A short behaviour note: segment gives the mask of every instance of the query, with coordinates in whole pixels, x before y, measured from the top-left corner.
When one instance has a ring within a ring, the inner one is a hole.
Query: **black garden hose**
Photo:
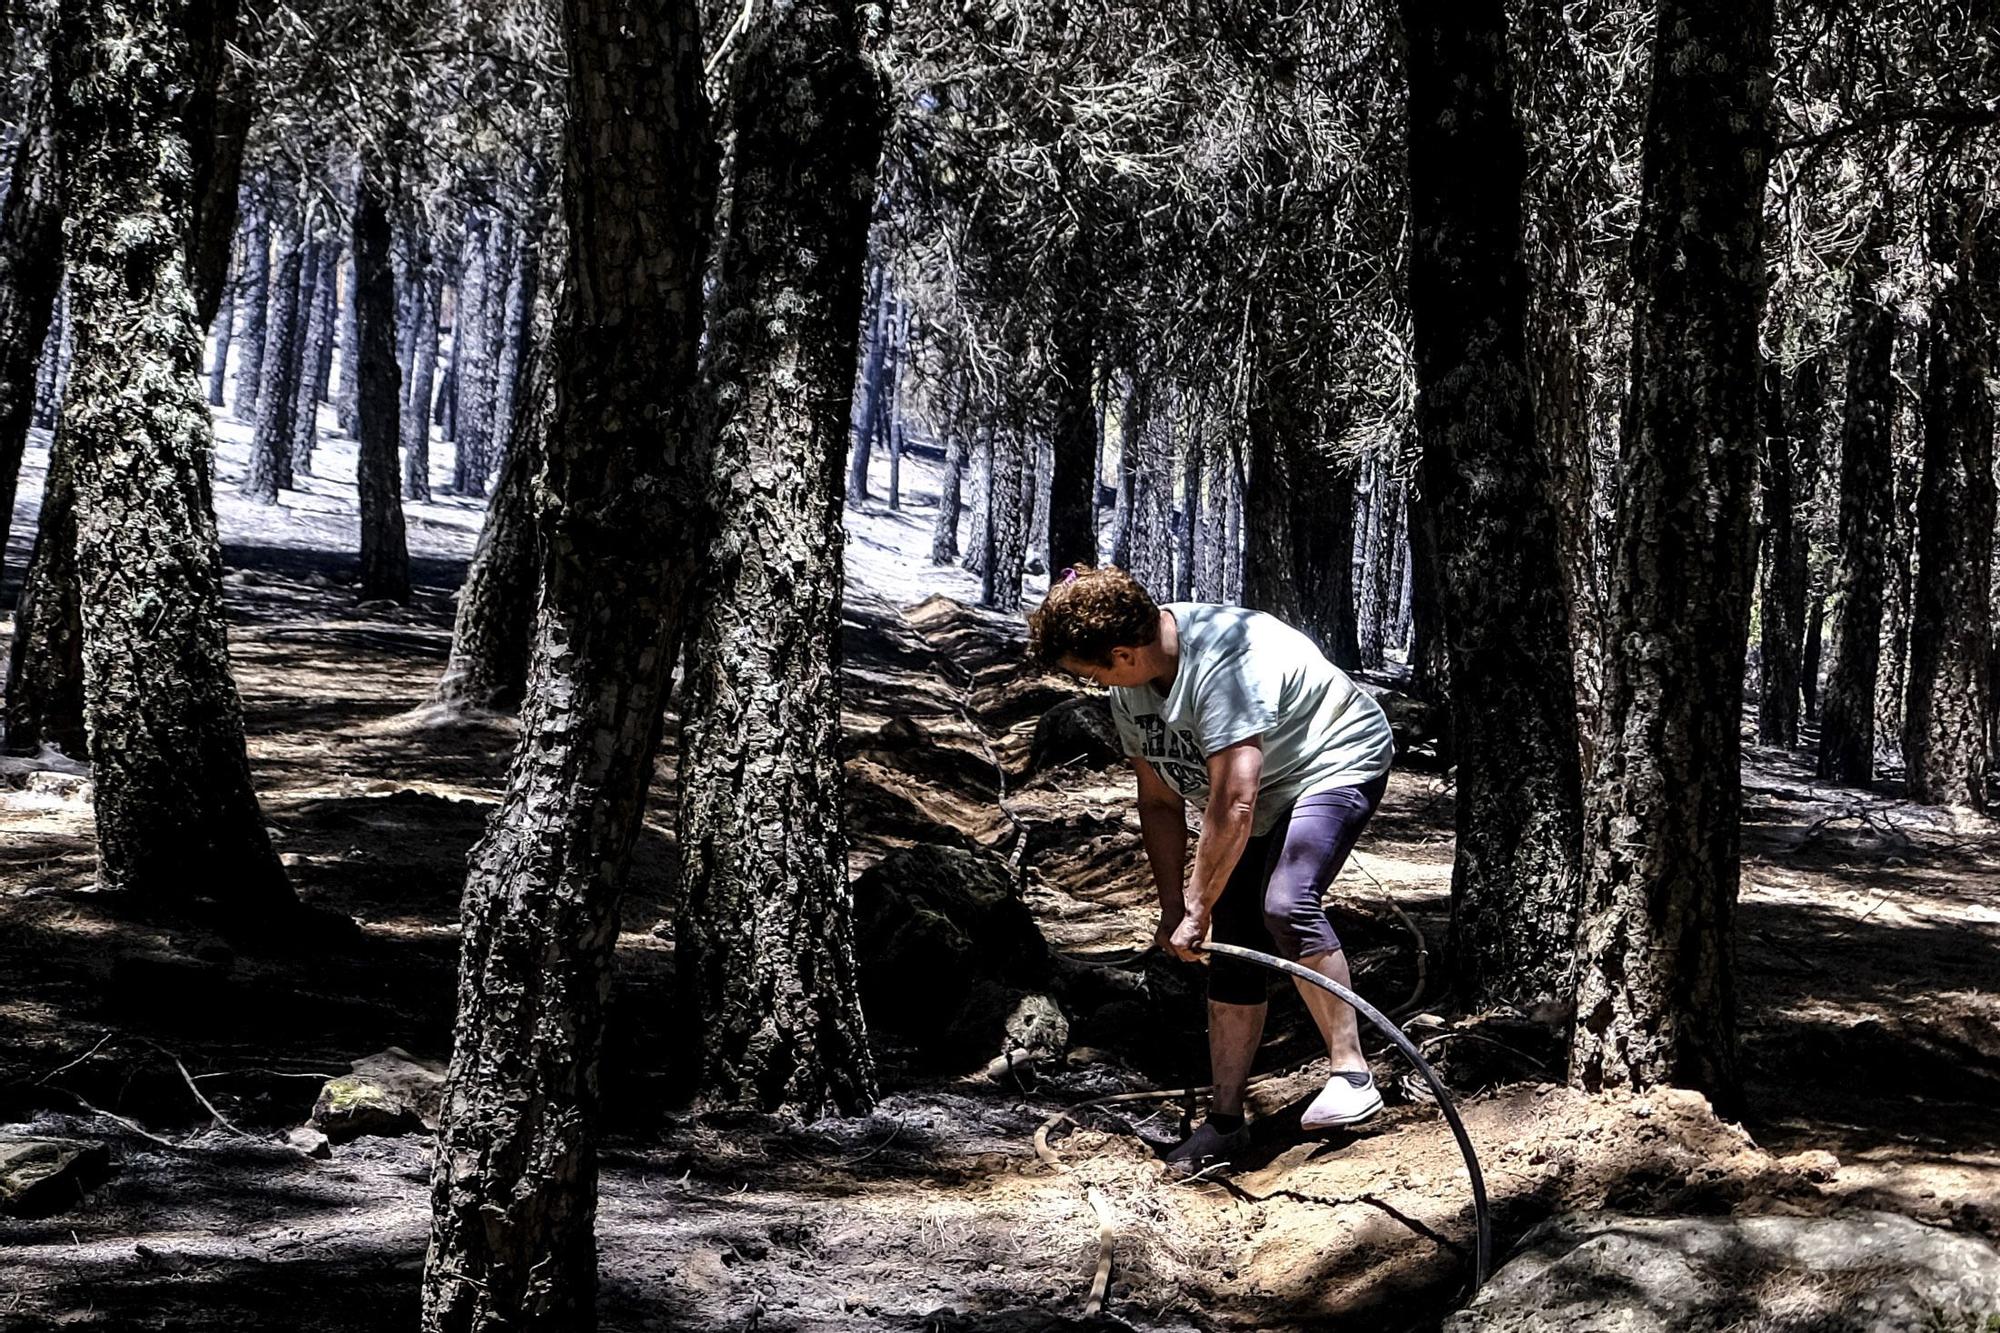
[[[1390,1039],[1413,1064],[1431,1088],[1464,1156],[1472,1189],[1476,1224],[1474,1292],[1483,1286],[1488,1277],[1491,1251],[1491,1231],[1486,1192],[1475,1150],[1445,1086],[1424,1058],[1415,1044],[1387,1017],[1348,988],[1297,963],[1240,946],[1212,942],[1205,945],[1205,951],[1242,959],[1314,984],[1350,1005]]]

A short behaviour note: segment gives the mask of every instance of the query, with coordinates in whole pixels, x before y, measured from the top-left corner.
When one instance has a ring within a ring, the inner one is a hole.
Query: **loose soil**
[[[96,893],[88,787],[64,775],[10,770],[0,804],[0,1125],[107,1142],[113,1174],[59,1216],[0,1222],[0,1329],[412,1329],[427,1228],[429,1146],[422,1137],[362,1138],[316,1161],[283,1144],[327,1077],[388,1045],[439,1058],[448,1051],[464,858],[494,806],[515,734],[512,720],[425,709],[448,642],[453,597],[479,518],[471,503],[412,506],[420,591],[409,609],[354,605],[349,451],[323,444],[324,477],[279,517],[228,499],[241,441],[226,436],[220,461],[232,639],[264,809],[302,899],[357,927],[255,948],[219,922],[166,916]],[[670,729],[620,938],[607,1061],[600,1214],[601,1326],[608,1330],[1033,1330],[1080,1327],[1107,1217],[1113,1266],[1104,1326],[1146,1329],[1430,1329],[1468,1290],[1472,1212],[1463,1163],[1441,1118],[1387,1054],[1376,1062],[1395,1104],[1360,1134],[1301,1139],[1295,1113],[1316,1086],[1310,1035],[1296,1000],[1278,1002],[1260,1068],[1256,1150],[1232,1177],[1169,1179],[1156,1157],[1199,1103],[1190,1095],[1059,1113],[1095,1097],[1200,1083],[1206,1072],[1197,1009],[1152,1014],[1128,1003],[1075,1014],[1070,1059],[1000,1081],[914,1074],[936,1054],[885,1049],[886,1096],[871,1115],[798,1127],[756,1116],[688,1115],[675,1106],[669,1070],[673,760]],[[1416,758],[1394,774],[1384,807],[1330,898],[1364,994],[1400,1011],[1450,1083],[1482,1159],[1500,1250],[1555,1210],[1606,1205],[1634,1211],[1828,1210],[1853,1201],[2000,1238],[2000,831],[1992,822],[1813,783],[1800,755],[1748,752],[1739,986],[1749,1095],[1736,1124],[1688,1092],[1591,1099],[1559,1086],[1560,1033],[1528,1016],[1460,1013],[1434,983],[1447,926],[1452,800],[1448,777]],[[1025,771],[1034,719],[1074,688],[1022,665],[1019,624],[926,592],[964,587],[896,562],[929,533],[927,472],[907,465],[905,507],[851,512],[846,719],[853,871],[914,840],[985,849],[1019,866],[1027,901],[1057,950],[1109,968],[1149,941],[1153,914],[1126,777],[1110,770]],[[1033,1141],[1050,1120],[1050,1165]]]

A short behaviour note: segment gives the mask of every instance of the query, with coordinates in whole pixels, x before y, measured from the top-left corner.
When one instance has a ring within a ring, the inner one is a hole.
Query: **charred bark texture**
[[[396,361],[394,321],[396,302],[390,252],[392,237],[387,204],[398,188],[393,160],[364,161],[358,186],[353,226],[354,283],[350,296],[356,328],[351,344],[356,354],[355,413],[358,445],[356,465],[360,528],[360,599],[407,602],[412,590],[399,476],[400,371]]]
[[[461,708],[506,711],[519,707],[526,687],[540,560],[536,532],[543,505],[538,498],[554,391],[553,366],[545,354],[531,354],[529,387],[519,402],[499,480],[458,603],[451,649],[446,668],[433,692],[433,701]]]
[[[47,341],[62,274],[61,243],[62,210],[47,89],[39,83],[28,99],[23,136],[16,147],[0,225],[0,565],[4,565],[11,525],[18,477],[35,404],[39,364]]]
[[[1675,1083],[1701,1089],[1726,1106],[1737,1094],[1732,928],[1739,881],[1740,715],[1754,557],[1749,520],[1758,453],[1758,332],[1763,301],[1762,212],[1770,139],[1772,0],[1668,0],[1656,20],[1639,226],[1633,260],[1636,283],[1631,400],[1622,452],[1610,641],[1620,647],[1606,668],[1602,739],[1586,820],[1587,866],[1571,1079],[1588,1089]]]
[[[9,660],[6,699],[6,741],[9,752],[31,755],[45,744],[79,759],[89,755],[83,708],[82,634],[75,562],[76,532],[75,491],[68,439],[59,428],[53,437],[35,541],[17,603]]]
[[[234,298],[240,310],[240,330],[235,337],[238,353],[232,414],[241,422],[257,422],[268,327],[267,307],[270,296],[270,205],[261,201],[252,204],[243,226],[243,263]]]
[[[1886,546],[1892,521],[1895,315],[1876,290],[1885,269],[1883,252],[1890,239],[1887,210],[1878,212],[1850,276],[1845,407],[1842,430],[1837,562],[1833,580],[1834,620],[1832,655],[1821,705],[1818,776],[1843,784],[1867,786],[1874,776],[1876,690],[1881,651]]]
[[[1048,513],[1048,568],[1052,577],[1067,566],[1098,563],[1096,516],[1097,411],[1092,397],[1096,374],[1095,320],[1086,300],[1067,301],[1055,319],[1053,337],[1056,395]],[[1073,265],[1080,280],[1083,266],[1080,260]]]
[[[1996,507],[1993,465],[1995,410],[1987,379],[1991,369],[1992,285],[2000,273],[2000,222],[1969,196],[1938,209],[1930,240],[1934,256],[1954,274],[1935,298],[1926,341],[1927,368],[1923,408],[1923,463],[1917,510],[1917,554],[1903,742],[1908,794],[1915,801],[1985,809],[1991,640],[1991,560]]]
[[[1459,987],[1476,1008],[1568,1000],[1580,887],[1581,777],[1554,479],[1538,442],[1527,354],[1528,287],[1520,209],[1525,163],[1515,112],[1503,0],[1474,0],[1456,11],[1407,0],[1402,9],[1409,42],[1409,169],[1412,231],[1410,297],[1414,321],[1422,479],[1439,526],[1444,621],[1451,659],[1457,804],[1451,947]],[[1385,540],[1375,561],[1386,572],[1395,543]],[[1391,620],[1393,609],[1378,598],[1377,621]]]
[[[843,448],[848,438],[869,217],[887,104],[885,82],[874,58],[886,16],[879,6],[854,0],[776,0],[747,32],[732,84],[735,170],[721,258],[709,376],[720,530],[710,555],[706,605],[684,689],[681,738],[680,891],[676,943],[682,1014],[700,1015],[693,1088],[699,1102],[816,1117],[828,1108],[855,1115],[875,1097],[873,1065],[858,999],[840,761]]]
[[[265,504],[275,504],[279,491],[293,486],[292,454],[299,393],[299,371],[303,342],[298,309],[305,254],[298,218],[289,214],[279,217],[274,238],[277,256],[270,275],[270,298],[257,399],[259,405],[246,474],[240,488],[244,497]]]
[[[199,382],[202,341],[188,275],[194,185],[179,102],[205,65],[187,34],[201,31],[199,7],[174,0],[142,0],[122,6],[63,6],[55,65],[57,121],[70,217],[65,246],[76,348],[60,426],[73,450],[85,711],[94,779],[101,883],[150,898],[213,897],[240,911],[269,913],[294,903],[252,791],[238,696],[230,670],[221,596],[221,560],[210,495],[211,429]]]
[[[415,290],[413,302],[415,313],[413,371],[410,383],[406,386],[402,405],[401,436],[404,452],[403,486],[405,498],[428,502],[432,497],[430,478],[430,437],[438,351],[442,285],[440,277],[422,263],[412,269],[411,282]]]
[[[443,1095],[422,1306],[425,1333],[492,1333],[533,1328],[586,1330],[594,1326],[596,1138],[605,1005],[622,888],[644,811],[669,671],[678,656],[694,550],[706,546],[708,472],[694,414],[712,164],[694,0],[567,0],[563,10],[568,72],[565,205],[570,240],[562,317],[552,342],[558,386],[548,454],[544,573],[521,736],[502,802],[472,856],[464,902],[458,1026]]]

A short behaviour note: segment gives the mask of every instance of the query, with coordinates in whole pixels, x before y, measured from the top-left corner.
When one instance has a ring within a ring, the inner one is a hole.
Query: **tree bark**
[[[972,497],[969,507],[968,542],[960,565],[969,572],[983,575],[987,564],[991,531],[987,515],[992,492],[995,449],[994,443],[995,429],[990,422],[981,422],[977,428],[977,435],[969,441],[968,470],[972,479]]]
[[[1918,501],[1916,566],[1903,742],[1908,794],[1913,801],[1985,809],[1987,792],[1992,551],[1996,506],[1993,466],[1995,410],[1988,384],[1992,306],[1990,285],[2000,273],[2000,226],[1969,194],[1941,207],[1932,223],[1931,252],[1953,275],[1934,299],[1926,342],[1927,367],[1923,405],[1923,465]]]
[[[869,498],[868,475],[874,439],[882,409],[882,390],[888,339],[887,310],[892,297],[886,269],[878,267],[873,274],[869,289],[869,333],[865,348],[866,363],[860,382],[861,403],[847,479],[846,501],[861,505]]]
[[[355,252],[351,246],[341,266],[341,298],[338,302],[337,341],[339,371],[334,401],[337,425],[342,432],[358,437],[359,349],[358,280]],[[392,347],[392,363],[397,365],[399,401],[401,368]],[[359,188],[357,183],[356,207],[360,205]]]
[[[695,1099],[704,1104],[788,1113],[810,1120],[829,1108],[856,1115],[875,1097],[874,1070],[858,1000],[840,763],[843,446],[848,442],[868,228],[888,100],[876,59],[886,12],[856,0],[776,0],[745,33],[729,99],[735,123],[734,172],[711,335],[710,390],[720,529],[708,561],[707,602],[685,683],[681,738],[680,874],[675,966],[683,1015],[700,1015],[692,1050]]]
[[[1415,0],[1403,0],[1409,55],[1410,302],[1414,322],[1422,483],[1438,524],[1442,601],[1453,682],[1453,741],[1457,770],[1451,949],[1459,989],[1476,1008],[1561,1002],[1569,999],[1580,883],[1582,785],[1553,475],[1538,442],[1527,352],[1528,286],[1521,217],[1525,154],[1515,115],[1504,0],[1477,0],[1453,12]],[[1370,578],[1380,578],[1374,617],[1382,634],[1393,619],[1395,524],[1386,520]],[[1395,498],[1385,491],[1378,497],[1388,520]]]
[[[0,567],[4,565],[11,528],[18,477],[35,404],[39,365],[48,337],[62,273],[61,246],[62,211],[47,91],[39,79],[28,100],[22,137],[16,147],[4,206],[0,206]]]
[[[1093,398],[1096,367],[1095,319],[1085,300],[1066,301],[1055,319],[1052,333],[1055,391],[1052,464],[1050,474],[1048,569],[1052,577],[1067,566],[1097,564],[1096,495],[1097,413]],[[1081,259],[1073,262],[1075,286],[1085,275]]]
[[[415,315],[413,373],[402,404],[401,435],[404,452],[403,488],[406,499],[428,502],[432,498],[430,479],[430,438],[439,338],[439,323],[442,288],[441,278],[421,262],[411,273]]]
[[[211,429],[199,382],[201,336],[187,274],[194,183],[179,102],[204,63],[184,34],[200,30],[195,6],[175,0],[138,0],[118,7],[64,6],[54,84],[70,217],[65,246],[76,348],[60,426],[73,450],[85,711],[94,779],[101,883],[154,900],[208,895],[241,912],[270,913],[295,903],[264,827],[251,783],[239,700],[230,669],[222,607],[220,550],[210,502]]]
[[[238,31],[239,0],[194,0],[186,6],[187,38],[197,64],[184,105],[182,133],[191,153],[192,198],[186,225],[187,278],[195,304],[197,330],[206,332],[213,324],[228,274],[230,253],[236,233],[243,162],[252,110],[249,85],[230,53]]]
[[[400,372],[396,361],[394,321],[396,302],[390,252],[393,237],[387,207],[400,188],[396,161],[364,150],[353,223],[354,280],[349,297],[356,329],[349,345],[357,361],[354,393],[358,448],[356,466],[360,527],[360,599],[408,602],[412,590],[399,478]]]
[[[981,570],[981,606],[1010,613],[1020,608],[1027,535],[1024,507],[1027,479],[1033,473],[1022,436],[1013,422],[995,426],[989,435],[986,518],[983,543],[984,553]]]
[[[59,285],[50,327],[43,346],[41,358],[37,368],[32,425],[37,428],[52,430],[55,425],[72,349],[66,292]]]
[[[1848,279],[1848,380],[1846,414],[1840,425],[1840,551],[1834,567],[1834,643],[1820,710],[1820,778],[1862,788],[1874,779],[1876,676],[1882,662],[1882,583],[1895,471],[1889,435],[1896,416],[1896,315],[1876,291],[1885,268],[1882,253],[1890,241],[1890,213],[1878,207]]]
[[[1586,823],[1587,866],[1572,1079],[1587,1089],[1674,1083],[1701,1089],[1726,1106],[1737,1096],[1732,928],[1739,878],[1740,718],[1754,556],[1749,518],[1758,452],[1758,336],[1763,300],[1762,213],[1770,140],[1772,0],[1669,0],[1660,7],[1655,33],[1639,227],[1635,242],[1632,398],[1623,442],[1610,642],[1623,646],[1606,666],[1602,739]]]
[[[432,701],[464,709],[511,711],[520,705],[526,686],[540,562],[536,531],[543,506],[538,496],[554,392],[553,366],[546,353],[531,353],[527,394],[518,402],[506,457],[459,600],[448,664],[433,692]]]
[[[596,1134],[605,1000],[629,853],[641,825],[669,671],[679,654],[693,550],[707,545],[707,468],[693,415],[712,172],[697,7],[692,0],[565,0],[568,101],[565,204],[570,240],[563,315],[553,340],[558,388],[550,439],[544,571],[526,707],[505,797],[473,855],[464,903],[459,1020],[441,1108],[421,1321],[426,1333],[490,1333],[531,1328],[587,1330],[594,1325]]]
[[[277,257],[269,277],[270,295],[257,400],[259,405],[246,474],[240,488],[244,497],[263,504],[275,504],[280,490],[293,487],[292,453],[299,394],[299,370],[304,341],[298,311],[306,251],[297,216],[289,211],[275,218],[274,243]]]
[[[968,434],[962,415],[951,422],[947,435],[945,465],[941,480],[938,510],[934,524],[930,560],[933,565],[949,565],[958,558],[958,531],[962,510],[962,494],[968,454]]]
[[[1795,518],[1795,488],[1790,421],[1779,367],[1767,361],[1763,371],[1762,412],[1764,446],[1761,461],[1763,532],[1760,592],[1760,695],[1758,737],[1761,744],[1789,748],[1797,744],[1799,692],[1799,653],[1802,646],[1803,625],[1794,620],[1789,591],[1795,545],[1804,537]]]
[[[269,219],[272,207],[268,200],[258,199],[250,207],[243,228],[243,265],[234,297],[241,311],[241,330],[236,336],[238,356],[232,412],[238,421],[255,423],[258,417],[268,332],[267,308],[270,297],[270,242]]]
[[[454,444],[453,493],[478,497],[486,495],[486,479],[490,467],[487,407],[491,389],[490,336],[485,317],[489,306],[488,288],[491,281],[490,236],[493,227],[482,210],[474,208],[467,211],[460,254],[459,277],[454,315],[451,368],[453,400],[449,437]]]
[[[208,402],[213,407],[224,407],[226,399],[226,376],[233,336],[234,314],[234,284],[225,284],[214,327],[213,356],[208,375]]]
[[[333,296],[341,248],[339,240],[327,238],[312,242],[308,248],[308,276],[302,278],[298,322],[303,328],[298,389],[294,418],[293,467],[310,475],[318,436],[318,406],[327,398],[334,319]]]
[[[75,493],[68,439],[59,428],[53,436],[34,546],[23,579],[14,620],[6,692],[6,741],[9,752],[32,755],[46,744],[71,757],[85,758],[89,752],[83,709],[82,635],[75,560],[76,534]]]

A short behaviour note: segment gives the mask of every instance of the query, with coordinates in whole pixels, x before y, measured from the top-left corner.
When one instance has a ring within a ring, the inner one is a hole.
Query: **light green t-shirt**
[[[1210,793],[1205,757],[1254,736],[1262,737],[1263,764],[1252,832],[1265,834],[1298,797],[1338,787],[1362,784],[1389,771],[1395,753],[1391,729],[1382,708],[1324,656],[1309,638],[1272,616],[1241,607],[1179,602],[1165,605],[1177,624],[1180,658],[1174,681],[1164,697],[1151,683],[1109,689],[1112,714],[1126,754],[1144,758],[1185,800],[1202,805]]]

